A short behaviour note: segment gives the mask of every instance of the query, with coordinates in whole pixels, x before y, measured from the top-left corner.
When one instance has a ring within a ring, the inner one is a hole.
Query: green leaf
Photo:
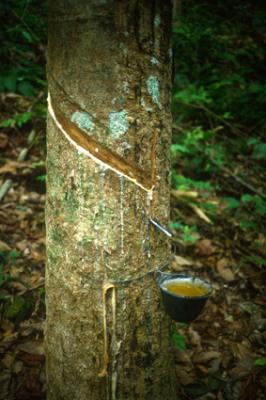
[[[7,275],[4,271],[4,265],[2,264],[0,264],[0,287],[4,285],[7,282],[13,279],[12,278],[8,273]]]
[[[261,159],[266,160],[266,143],[260,143],[256,145],[255,146],[252,155],[253,158],[257,159]]]
[[[20,127],[27,123],[30,120],[31,116],[31,112],[28,111],[18,115],[17,119],[17,123],[18,127]]]
[[[240,205],[240,201],[235,198],[231,197],[227,197],[223,199],[225,200],[227,204],[227,208],[230,209],[237,209]]]
[[[265,216],[266,214],[266,203],[262,198],[258,196],[254,196],[255,202],[255,211],[258,215],[263,216]]]
[[[13,301],[9,301],[5,306],[4,311],[4,316],[9,319],[14,320],[15,323],[18,323],[22,321],[27,318],[30,314],[32,310],[32,305],[26,301],[23,297],[19,296],[18,296],[13,299]]]
[[[22,32],[23,37],[30,43],[34,42],[33,41],[33,39],[31,35],[28,31],[24,30]]]
[[[185,89],[177,91],[174,96],[174,100],[180,101],[180,102],[188,105],[189,104],[210,104],[213,100],[209,97],[209,93],[202,87],[196,87],[195,85],[191,84],[185,88]]]
[[[189,154],[190,152],[190,151],[187,146],[180,144],[173,144],[171,147],[171,152],[172,156],[176,156],[178,152],[179,153],[184,154]]]
[[[178,230],[176,229],[181,229],[183,226],[181,223],[177,222],[170,222],[170,227],[173,229]]]
[[[17,81],[17,77],[14,75],[9,75],[4,78],[4,85],[6,89],[10,92],[14,93],[16,90]]]
[[[266,259],[255,255],[251,255],[251,256],[246,257],[246,260],[256,264],[257,266],[266,268]]]
[[[171,341],[172,339],[172,344],[177,348],[183,351],[187,349],[186,348],[185,336],[180,334],[177,332],[172,332]]]
[[[16,123],[16,120],[13,118],[9,118],[11,119],[7,119],[0,123],[0,127],[5,128],[14,127]]]
[[[266,358],[259,358],[255,360],[254,364],[255,366],[259,366],[263,367],[266,366]]]
[[[32,85],[27,81],[23,81],[18,84],[18,92],[25,96],[30,97],[34,95],[34,89]]]
[[[250,202],[254,200],[254,196],[253,196],[249,194],[245,194],[241,196],[241,201],[245,203],[246,202]]]
[[[44,182],[46,181],[46,174],[42,175],[41,175],[36,178],[37,181]]]
[[[243,230],[250,229],[256,229],[257,227],[257,225],[255,221],[247,220],[241,220],[240,222],[240,226]]]
[[[17,259],[20,255],[21,253],[15,249],[11,250],[8,254],[8,259],[13,260],[13,261]]]
[[[192,234],[196,231],[196,228],[194,226],[192,227],[186,225],[183,227],[183,231],[182,238],[185,242],[190,242],[188,243],[195,244],[197,242],[198,238]]]
[[[252,137],[247,140],[247,144],[248,146],[257,145],[259,143],[259,139],[255,137]]]
[[[226,112],[223,114],[223,118],[225,119],[229,119],[232,118],[232,114],[230,112]]]

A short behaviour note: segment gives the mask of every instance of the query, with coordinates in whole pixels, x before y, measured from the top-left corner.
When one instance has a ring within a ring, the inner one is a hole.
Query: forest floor
[[[183,214],[184,218],[198,226],[197,239],[194,243],[176,241],[177,253],[172,267],[176,271],[187,271],[208,279],[213,284],[213,291],[203,314],[194,322],[189,325],[173,324],[172,339],[176,357],[176,369],[178,392],[176,397],[180,400],[196,399],[207,400],[262,400],[266,398],[265,359],[266,355],[265,266],[260,260],[266,259],[266,236],[260,234],[256,236],[245,234],[239,228],[239,222],[236,216],[224,214],[222,205],[214,222],[210,223],[199,210],[179,201],[179,193],[173,191],[173,213]],[[1,291],[0,350],[0,400],[28,400],[45,398],[45,383],[43,333],[45,316],[44,287],[45,255],[45,227],[44,223],[45,183],[43,177],[45,173],[44,152],[40,143],[44,139],[29,132],[25,135],[26,125],[23,133],[17,128],[12,129],[12,136],[4,131],[0,135],[1,162],[0,167],[0,219],[1,232],[0,241],[0,287]],[[12,100],[6,98],[3,105],[5,110],[12,106]],[[217,202],[217,198],[213,195],[212,201]],[[10,188],[5,192],[4,187]]]

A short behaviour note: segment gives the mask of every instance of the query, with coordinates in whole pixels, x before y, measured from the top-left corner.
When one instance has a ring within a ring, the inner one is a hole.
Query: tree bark
[[[48,72],[49,89],[55,114],[74,132],[76,126],[95,152],[94,158],[81,154],[56,125],[55,115],[48,115],[47,143],[47,204],[46,213],[47,237],[46,304],[47,308],[46,343],[48,400],[116,400],[171,400],[175,399],[174,365],[170,347],[169,328],[170,321],[163,309],[155,274],[149,272],[164,264],[169,257],[170,249],[166,238],[149,224],[149,217],[156,218],[166,225],[169,218],[169,150],[171,135],[170,98],[171,94],[171,51],[170,47],[171,1],[58,0],[50,2],[49,17]],[[133,168],[131,172],[118,169],[107,168],[118,161]],[[96,161],[106,154],[107,162],[100,164]],[[138,172],[137,178],[127,179],[134,171]],[[154,193],[151,201],[151,189],[154,185]],[[144,184],[136,184],[142,177]]]

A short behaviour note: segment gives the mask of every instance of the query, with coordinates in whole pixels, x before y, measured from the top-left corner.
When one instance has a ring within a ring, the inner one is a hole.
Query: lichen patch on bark
[[[159,14],[156,14],[154,20],[154,26],[157,28],[159,28],[161,23],[161,19]]]
[[[146,83],[148,92],[152,99],[155,104],[160,108],[161,108],[160,99],[160,93],[159,82],[157,77],[153,75],[150,75],[147,80]]]
[[[158,65],[159,63],[157,58],[155,57],[151,57],[150,62],[152,65]]]
[[[94,123],[90,114],[86,112],[75,111],[72,115],[71,117],[71,121],[75,123],[80,128],[84,130],[89,133],[93,130],[94,126]]]
[[[121,110],[123,111],[113,111],[109,113],[109,130],[111,135],[113,139],[118,139],[128,131],[129,125],[128,118],[128,114],[126,110]]]

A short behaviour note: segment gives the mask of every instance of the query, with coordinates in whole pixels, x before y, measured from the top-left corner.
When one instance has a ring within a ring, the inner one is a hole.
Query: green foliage
[[[180,334],[175,330],[172,330],[171,337],[172,345],[173,343],[174,347],[178,348],[178,349],[183,351],[186,350],[186,339],[184,335]]]
[[[176,231],[177,231],[177,235],[179,236],[181,240],[188,244],[194,244],[196,243],[198,239],[197,235],[195,235],[197,231],[197,227],[195,226],[191,226],[185,225],[181,223],[177,222],[171,222],[171,228]]]
[[[21,296],[17,296],[11,300],[7,301],[4,308],[4,316],[5,318],[13,320],[16,324],[22,321],[28,317],[31,313],[32,309],[32,305],[28,302],[27,302],[25,298]]]
[[[188,178],[182,175],[177,174],[175,171],[172,171],[171,178],[172,176],[172,185],[175,189],[182,190],[188,190],[193,189],[205,191],[211,191],[214,189],[213,188],[210,182],[204,181],[199,181]]]
[[[251,262],[255,264],[259,267],[263,267],[266,268],[266,259],[259,256],[253,255],[246,257],[247,262]]]
[[[265,116],[266,94],[265,76],[266,70],[264,61],[266,53],[263,41],[265,34],[265,25],[266,13],[264,8],[247,0],[241,3],[232,3],[227,0],[221,3],[200,3],[195,0],[185,0],[182,4],[182,14],[174,23],[173,32],[174,52],[176,71],[174,78],[173,111],[174,121],[171,153],[173,169],[171,176],[173,189],[184,191],[195,190],[201,197],[195,204],[192,199],[188,200],[191,204],[216,217],[217,212],[224,213],[229,220],[233,218],[238,226],[245,232],[264,231],[266,224],[266,199],[256,193],[256,182],[259,186],[257,192],[263,191],[260,181],[265,171],[266,149],[265,136],[266,120]],[[220,208],[205,199],[220,198]],[[222,186],[226,180],[226,189]],[[255,190],[248,189],[253,186]],[[176,228],[179,233],[181,228]]]
[[[45,307],[45,287],[42,287],[38,289],[39,297],[40,295],[40,300],[43,306]]]
[[[255,159],[259,159],[266,160],[266,143],[260,143],[256,144],[253,151],[252,156]]]
[[[0,48],[0,94],[2,94],[2,112],[0,120],[0,127],[9,135],[15,131],[20,134],[27,134],[32,130],[38,133],[34,142],[34,146],[42,147],[42,151],[44,154],[44,135],[39,134],[45,131],[46,108],[47,110],[46,97],[45,56],[47,2],[40,2],[36,0],[12,0],[0,3],[0,17],[1,21],[0,30],[1,47]]]
[[[266,30],[261,22],[266,19],[266,14],[264,10],[255,11],[251,2],[233,3],[226,1],[222,3],[217,2],[210,7],[208,3],[200,3],[194,0],[185,0],[182,4],[182,17],[175,22],[173,31],[174,41],[174,52],[177,58],[177,68],[178,72],[175,77],[175,93],[174,98],[179,104],[179,120],[187,119],[192,117],[201,120],[203,124],[209,125],[208,116],[203,110],[206,105],[223,120],[235,121],[239,124],[257,125],[258,121],[265,124],[265,117],[264,112],[266,100],[266,94],[264,78],[265,74],[265,51],[261,43]]]
[[[178,101],[186,105],[203,104],[209,104],[213,101],[212,100],[209,96],[207,91],[202,87],[196,87],[196,86],[192,84],[188,84],[188,85],[177,92],[176,92],[174,96],[174,100]]]
[[[11,261],[15,261],[20,254],[16,249],[9,251],[0,251],[0,288],[7,282],[11,280],[12,280],[12,277],[10,275],[5,272],[5,266]]]
[[[26,112],[19,114],[15,113],[12,117],[13,118],[9,118],[0,123],[0,127],[4,128],[8,128],[10,127],[12,128],[16,126],[20,128],[21,127],[27,123],[31,118],[31,112]]]
[[[245,230],[248,229],[256,229],[258,226],[257,222],[259,221],[263,223],[266,219],[266,201],[257,195],[243,194],[239,200],[233,197],[227,197],[223,198],[224,202],[225,202],[226,206],[225,210],[230,213],[234,213],[235,216],[239,216],[240,224],[241,228]]]
[[[35,179],[40,182],[45,182],[46,180],[46,174],[42,174],[44,175],[40,175]]]
[[[226,208],[229,210],[234,210],[238,208],[239,208],[240,204],[241,204],[240,201],[235,198],[231,197],[227,197],[223,199],[226,203]]]
[[[9,274],[6,274],[4,270],[4,266],[1,262],[0,264],[0,288],[7,282],[11,280],[12,279]]]
[[[28,302],[25,298],[21,296],[17,296],[13,298],[10,298],[4,295],[0,296],[0,298],[3,302],[3,313],[4,317],[12,320],[16,324],[27,318],[30,314],[32,310],[32,304]],[[10,274],[6,272],[5,268],[7,267],[9,263],[14,262],[20,256],[20,252],[15,249],[9,251],[0,251],[0,288],[4,286],[7,283],[14,279]]]
[[[173,163],[178,158],[182,160],[185,171],[189,170],[193,167],[197,168],[198,172],[207,177],[212,173],[217,171],[217,167],[221,166],[225,163],[226,157],[225,155],[226,151],[225,146],[221,143],[215,143],[214,141],[221,127],[219,125],[214,129],[204,130],[201,126],[196,126],[189,130],[187,130],[178,135],[178,143],[174,143],[171,147],[171,152]],[[215,158],[215,164],[211,161]]]
[[[1,42],[0,55],[1,60],[0,71],[0,92],[8,92],[17,93],[27,97],[31,97],[35,95],[39,89],[45,87],[44,54],[44,49],[43,45],[46,41],[46,23],[47,3],[34,0],[24,0],[18,1],[13,0],[6,2],[1,2],[0,9],[1,26],[0,31]]]
[[[265,367],[266,365],[266,358],[257,358],[254,363],[255,366]]]

